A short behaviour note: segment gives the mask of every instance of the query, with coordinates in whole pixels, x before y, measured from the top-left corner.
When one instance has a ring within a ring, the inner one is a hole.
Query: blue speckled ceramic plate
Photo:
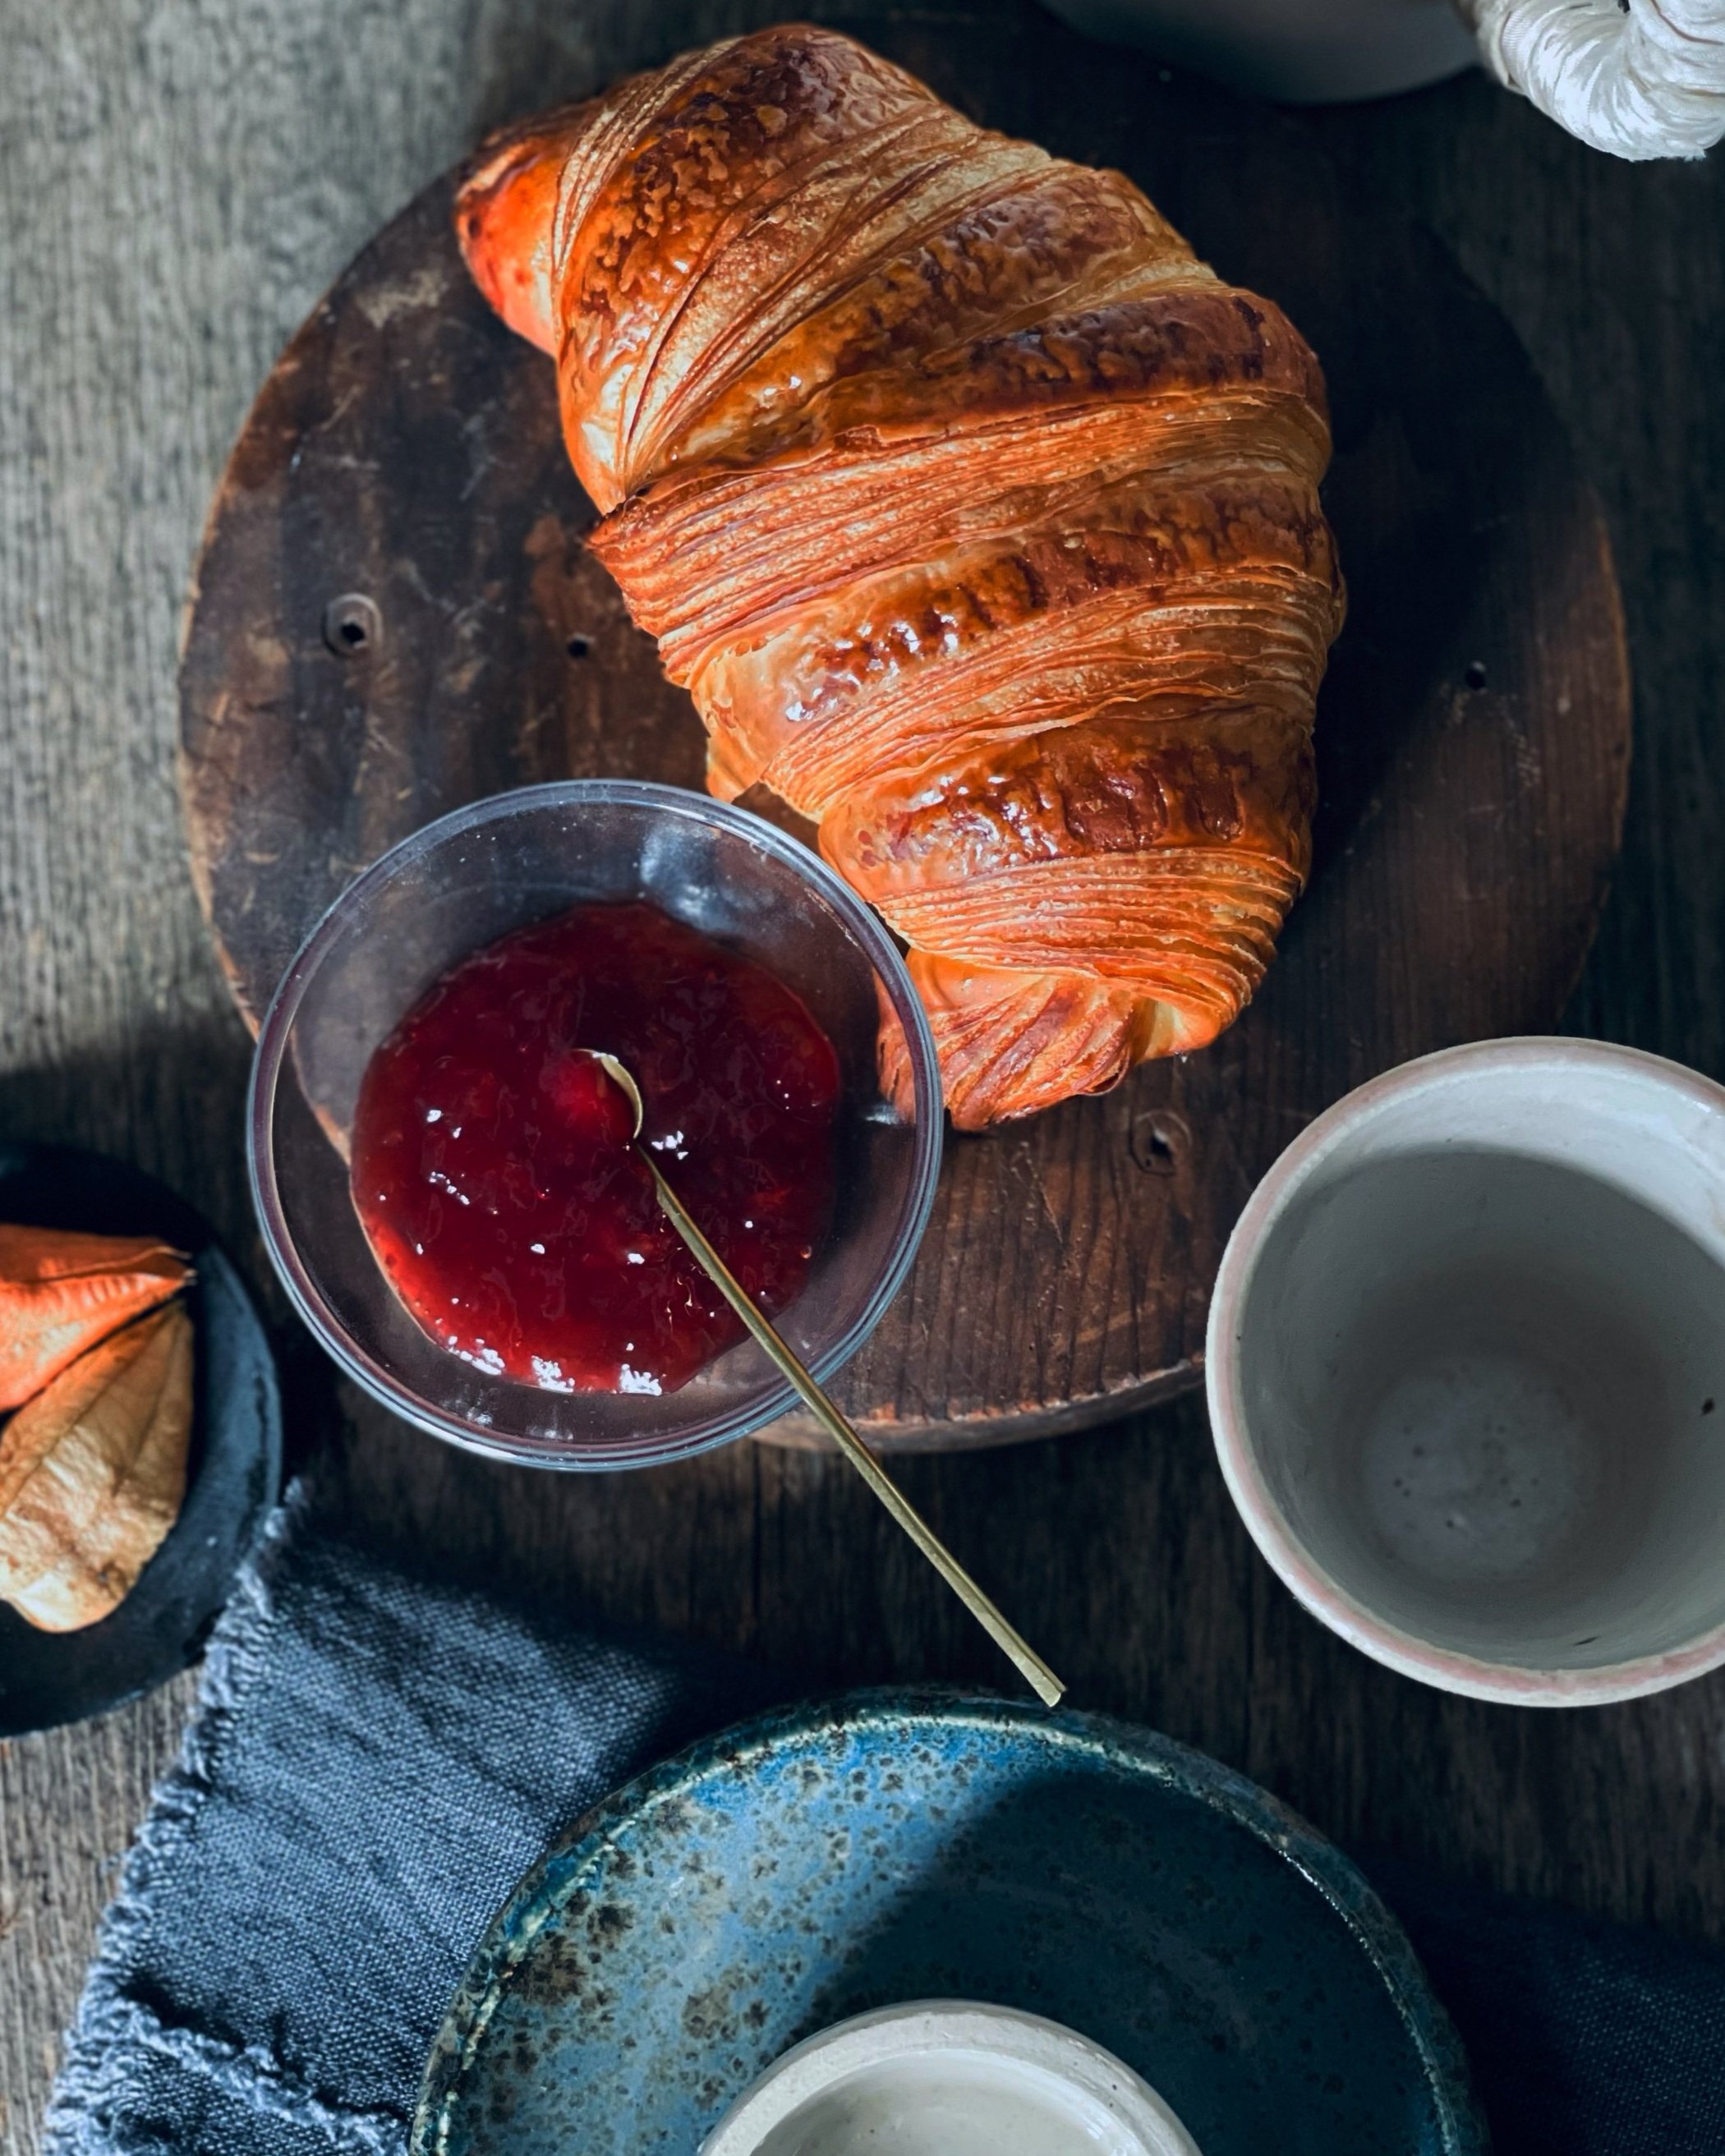
[[[1204,1757],[1128,1725],[974,1697],[894,1691],[780,1712],[708,1743],[634,1783],[593,1813],[516,1890],[474,1962],[433,2052],[413,2139],[416,2156],[690,2156],[736,2095],[790,2044],[848,2015],[887,2003],[935,1996],[997,2001],[1052,2017],[1088,2035],[1137,2069],[1168,2100],[1208,2156],[1481,2156],[1489,2145],[1470,2099],[1460,2047],[1397,1926],[1350,1863],[1266,1794]]]

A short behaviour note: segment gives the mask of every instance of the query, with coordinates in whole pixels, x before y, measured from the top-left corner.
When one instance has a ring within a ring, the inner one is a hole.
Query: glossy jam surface
[[[742,1335],[741,1325],[658,1208],[646,1166],[629,1144],[631,1112],[623,1094],[583,1049],[608,1049],[631,1070],[644,1099],[643,1135],[667,1180],[745,1287],[772,1313],[795,1296],[831,1216],[840,1073],[834,1050],[798,998],[772,973],[644,904],[586,906],[512,934],[465,960],[435,985],[374,1053],[362,1081],[352,1132],[352,1194],[370,1244],[406,1309],[436,1342],[488,1372],[555,1391],[671,1392]]]

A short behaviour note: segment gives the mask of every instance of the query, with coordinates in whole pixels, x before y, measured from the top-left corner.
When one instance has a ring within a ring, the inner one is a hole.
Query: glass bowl
[[[525,788],[489,799],[433,824],[388,852],[343,893],[311,936],[283,978],[259,1034],[248,1106],[248,1152],[253,1191],[266,1246],[296,1307],[337,1363],[383,1404],[431,1434],[497,1457],[567,1470],[644,1466],[680,1458],[739,1437],[790,1409],[794,1394],[752,1342],[739,1342],[679,1390],[662,1395],[548,1392],[487,1374],[432,1342],[403,1309],[372,1255],[349,1197],[346,1136],[370,1055],[431,984],[463,957],[511,931],[583,902],[640,899],[765,965],[798,992],[835,1045],[844,1074],[834,1217],[802,1292],[774,1321],[808,1366],[824,1380],[864,1342],[904,1279],[927,1220],[939,1167],[942,1108],[935,1050],[923,1011],[891,937],[872,911],[809,850],[751,814],[667,785],[583,780]],[[876,1045],[882,1027],[898,1029],[914,1081],[913,1118],[902,1120],[881,1095]]]

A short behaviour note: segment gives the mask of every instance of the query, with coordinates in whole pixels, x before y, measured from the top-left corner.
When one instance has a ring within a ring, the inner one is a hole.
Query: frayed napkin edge
[[[273,1580],[284,1553],[311,1507],[309,1487],[302,1478],[291,1484],[235,1578],[234,1589],[209,1640],[198,1695],[176,1764],[158,1784],[98,1928],[95,1955],[44,2118],[44,2156],[141,2156],[169,2145],[115,2118],[114,2101],[127,2092],[134,2070],[162,2060],[208,2080],[222,2095],[252,2111],[322,2132],[332,2147],[352,2156],[397,2156],[405,2143],[407,2121],[393,2112],[355,2112],[327,2104],[257,2047],[229,2046],[192,2028],[169,2025],[126,1991],[154,1918],[153,1899],[170,1881],[173,1868],[218,1780],[222,1754],[240,1709],[258,1676],[277,1614]]]

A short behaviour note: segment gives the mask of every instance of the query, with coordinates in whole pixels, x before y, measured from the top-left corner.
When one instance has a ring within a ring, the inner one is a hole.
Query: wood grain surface
[[[911,1278],[835,1390],[878,1450],[953,1450],[1085,1426],[1198,1383],[1210,1282],[1246,1194],[1296,1131],[1353,1085],[1409,1057],[1469,1038],[1549,1029],[1575,980],[1617,850],[1628,773],[1630,701],[1617,592],[1599,511],[1514,333],[1423,227],[1343,198],[1310,130],[1020,13],[1006,35],[876,10],[842,17],[978,119],[1091,162],[1124,165],[1225,276],[1283,305],[1324,362],[1337,446],[1324,495],[1349,583],[1349,615],[1319,696],[1314,867],[1266,988],[1218,1047],[996,1132],[949,1138],[933,1213]],[[345,885],[388,845],[472,799],[546,778],[624,776],[701,785],[703,731],[583,538],[596,516],[567,467],[550,363],[499,323],[464,270],[450,226],[451,185],[436,182],[366,248],[294,338],[256,402],[220,487],[196,572],[181,680],[182,778],[194,875],[243,1011],[255,1025],[298,945]],[[765,1435],[816,1441],[801,1412]]]
[[[176,623],[206,506],[253,396],[290,334],[365,240],[497,119],[769,11],[670,0],[173,0],[0,1],[0,1128],[108,1147],[163,1175],[221,1223],[259,1276],[244,1201],[239,1118],[248,1043],[208,945],[185,863],[174,786]],[[1566,1715],[1493,1709],[1425,1692],[1354,1656],[1301,1614],[1257,1559],[1230,1512],[1191,1400],[1080,1437],[902,1464],[906,1486],[1091,1705],[1135,1715],[1244,1767],[1357,1851],[1387,1846],[1460,1875],[1717,1937],[1725,1933],[1725,1676],[1634,1706]],[[1603,501],[1620,568],[1637,694],[1636,757],[1624,858],[1568,1024],[1725,1070],[1725,163],[1630,167],[1592,155],[1476,76],[1391,102],[1300,119],[1334,162],[1348,201],[1402,205],[1432,224],[1524,340]],[[661,1473],[568,1485],[480,1466],[348,1413],[285,1330],[294,1434],[382,1532],[421,1535],[472,1573],[508,1561],[552,1596],[752,1650],[822,1683],[870,1678],[999,1674],[984,1646],[834,1460],[743,1446]],[[90,1726],[4,1747],[0,1773],[0,2148],[35,2156],[40,2103],[119,1855],[176,1743],[190,1681]],[[1014,8],[968,10],[978,43],[1011,37]]]

